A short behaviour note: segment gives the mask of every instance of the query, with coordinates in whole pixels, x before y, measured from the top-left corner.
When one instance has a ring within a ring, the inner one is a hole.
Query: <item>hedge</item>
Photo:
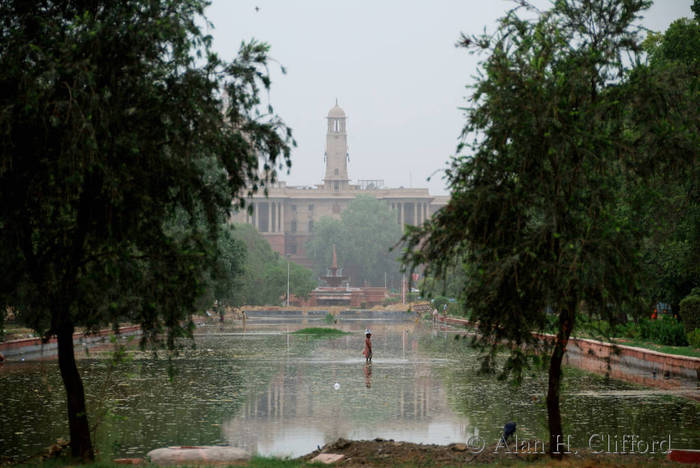
[[[693,294],[699,289],[695,288],[691,294],[687,296],[680,302],[680,316],[685,328],[686,333],[692,333],[696,329],[700,328],[700,294]]]

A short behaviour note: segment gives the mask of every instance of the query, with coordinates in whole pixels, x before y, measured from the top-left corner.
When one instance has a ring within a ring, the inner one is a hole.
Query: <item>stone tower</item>
[[[336,99],[336,104],[329,112],[327,117],[328,123],[325,158],[325,176],[323,180],[326,189],[336,192],[342,191],[346,189],[349,182],[347,163],[349,157],[347,141],[346,124],[347,117],[345,113],[338,105]]]

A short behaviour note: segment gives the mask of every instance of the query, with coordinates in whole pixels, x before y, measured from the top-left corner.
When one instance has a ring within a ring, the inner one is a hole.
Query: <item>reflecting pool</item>
[[[433,328],[427,323],[357,314],[334,325],[350,334],[336,338],[318,338],[288,333],[308,326],[327,326],[320,317],[251,317],[246,324],[206,325],[198,328],[194,348],[189,343],[170,363],[162,352],[158,357],[131,346],[126,361],[112,366],[110,348],[96,348],[80,355],[79,364],[86,388],[91,424],[96,424],[97,449],[104,458],[141,456],[155,448],[173,445],[234,445],[262,455],[302,455],[340,437],[351,439],[381,438],[426,443],[463,442],[475,433],[489,443],[496,442],[505,421],[517,421],[519,438],[546,439],[545,372],[532,372],[517,389],[493,376],[478,375],[478,355],[454,329]],[[626,434],[649,440],[671,439],[672,447],[700,448],[700,403],[670,392],[649,389],[567,368],[562,393],[564,431],[576,446],[586,447],[591,436],[599,434],[621,437]],[[19,459],[35,454],[60,437],[68,438],[64,393],[55,359],[47,358],[6,363],[0,370],[0,457]],[[362,355],[363,330],[371,327],[374,355],[372,364],[367,366]]]

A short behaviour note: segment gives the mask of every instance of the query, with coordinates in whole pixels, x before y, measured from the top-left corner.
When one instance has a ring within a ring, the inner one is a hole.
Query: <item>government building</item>
[[[268,195],[256,195],[250,200],[253,210],[251,214],[244,210],[234,214],[232,222],[252,224],[269,242],[274,250],[299,264],[311,267],[311,261],[305,254],[305,244],[313,235],[313,226],[321,217],[328,216],[338,218],[350,202],[359,195],[368,195],[387,202],[396,215],[396,222],[400,225],[419,225],[448,202],[448,196],[431,196],[427,188],[385,188],[383,180],[358,180],[357,184],[350,184],[347,164],[349,157],[347,139],[347,118],[345,112],[336,104],[327,115],[327,126],[325,159],[325,175],[321,183],[311,187],[287,186],[284,181],[269,185]]]

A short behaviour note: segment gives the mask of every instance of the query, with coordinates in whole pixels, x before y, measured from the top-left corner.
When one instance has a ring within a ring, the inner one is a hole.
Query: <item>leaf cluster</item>
[[[550,330],[553,324],[565,343],[580,313],[616,321],[621,307],[634,305],[640,289],[639,252],[646,228],[638,222],[643,176],[671,167],[687,167],[693,138],[681,138],[676,127],[664,133],[646,131],[651,125],[665,126],[660,117],[672,116],[679,103],[677,96],[663,107],[651,108],[646,100],[662,90],[650,80],[631,77],[630,69],[641,64],[638,14],[651,3],[643,0],[560,0],[544,13],[524,1],[501,20],[496,34],[464,37],[459,44],[485,56],[466,114],[461,144],[447,172],[452,200],[423,227],[410,230],[403,238],[408,249],[402,260],[411,267],[425,266],[427,274],[442,279],[459,258],[467,272],[463,297],[464,306],[479,323],[479,344],[492,354],[500,343],[508,343],[512,353],[505,370],[518,372],[527,365],[527,350],[536,349],[539,341],[533,332]],[[653,149],[660,148],[662,138],[673,139],[678,152],[661,159]],[[686,91],[672,87],[662,92],[669,97]],[[640,122],[656,110],[656,114],[645,123]],[[536,15],[522,15],[523,7]]]
[[[333,246],[335,244],[339,266],[343,267],[346,275],[350,275],[353,284],[383,285],[385,272],[389,281],[398,279],[400,265],[397,260],[398,252],[390,250],[401,238],[401,229],[397,222],[396,217],[385,201],[369,196],[359,196],[348,204],[339,219],[324,216],[314,226],[313,238],[307,243],[306,253],[314,261],[314,270],[319,274],[324,274],[332,261]]]
[[[245,194],[258,190],[275,177],[275,168],[290,165],[291,132],[269,106],[261,111],[263,97],[269,86],[267,45],[255,42],[243,43],[236,59],[227,63],[210,50],[211,38],[200,29],[205,0],[119,1],[2,0],[0,8],[0,242],[3,246],[0,267],[5,272],[0,282],[0,309],[11,305],[23,321],[47,336],[64,327],[85,326],[92,328],[124,320],[141,323],[150,339],[167,329],[170,333],[169,343],[192,330],[187,318],[206,287],[206,275],[217,276],[216,268],[232,268],[231,258],[215,262],[220,227],[234,203],[243,206]]]
[[[269,243],[251,224],[235,224],[233,231],[233,239],[245,248],[245,258],[241,275],[237,277],[237,287],[231,290],[233,294],[232,305],[278,305],[282,297],[286,296],[288,261],[272,249]],[[290,293],[298,297],[307,297],[316,286],[316,282],[312,270],[290,261],[289,266],[289,277]]]

